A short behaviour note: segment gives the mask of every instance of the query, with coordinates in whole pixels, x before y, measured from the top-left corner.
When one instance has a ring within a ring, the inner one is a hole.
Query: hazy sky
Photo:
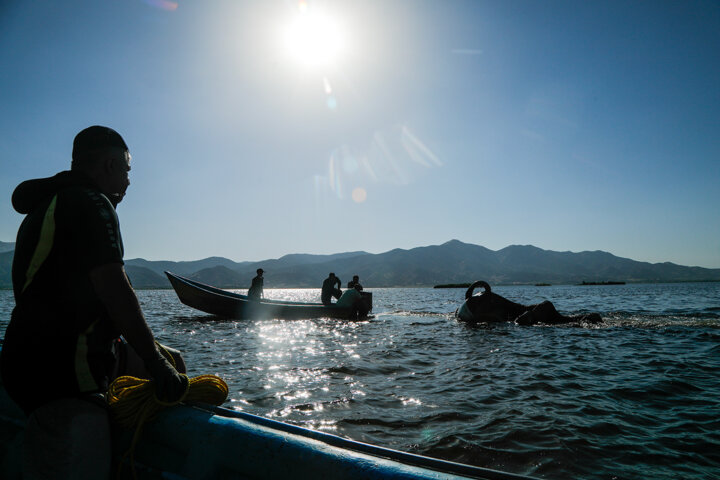
[[[130,190],[118,208],[127,258],[188,260],[220,255],[237,261],[276,258],[289,253],[377,252],[442,243],[453,238],[496,250],[515,243],[559,251],[603,250],[636,260],[720,268],[720,3],[716,1],[446,1],[94,0],[0,0],[0,241],[13,241],[22,217],[13,210],[9,198],[18,182],[69,168],[72,140],[77,131],[94,124],[110,125],[123,135],[133,155]]]

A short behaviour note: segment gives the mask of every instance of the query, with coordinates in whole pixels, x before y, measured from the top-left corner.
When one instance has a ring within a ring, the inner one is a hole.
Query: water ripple
[[[615,288],[566,286],[536,288],[498,286],[492,290],[525,304],[550,299],[563,314],[597,311],[604,317],[602,324],[525,327],[511,323],[471,326],[456,321],[452,313],[462,303],[464,290],[416,289],[374,289],[374,320],[354,324],[334,319],[237,321],[208,316],[180,304],[172,291],[142,291],[138,293],[146,316],[158,340],[183,350],[191,376],[206,373],[220,374],[230,386],[230,407],[378,445],[543,478],[690,480],[720,478],[720,326],[720,283],[625,286]],[[11,292],[0,292],[0,322],[7,322],[12,306]],[[294,298],[316,298],[318,289],[269,291]]]

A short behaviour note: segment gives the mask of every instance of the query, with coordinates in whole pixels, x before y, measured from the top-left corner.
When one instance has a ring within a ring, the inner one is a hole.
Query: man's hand
[[[155,395],[160,401],[168,403],[175,403],[182,400],[188,388],[189,381],[187,376],[179,373],[177,371],[166,358],[158,354],[158,357],[151,361],[146,363],[147,370],[151,373],[156,385]]]

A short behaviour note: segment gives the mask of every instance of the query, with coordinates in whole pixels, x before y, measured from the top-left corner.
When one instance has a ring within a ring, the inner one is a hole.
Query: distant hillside
[[[190,262],[150,261],[142,259],[126,260],[126,269],[135,288],[161,288],[170,286],[163,272],[167,270],[208,284],[226,288],[248,288],[257,268],[265,269],[265,287],[270,288],[319,288],[329,272],[334,272],[345,284],[354,275],[359,275],[365,287],[427,287],[439,284],[466,283],[483,279],[491,284],[578,284],[582,282],[606,282],[610,281],[637,282],[720,281],[720,269],[681,266],[669,262],[652,264],[619,257],[600,251],[589,251],[576,253],[550,251],[531,246],[512,245],[497,251],[490,250],[484,247],[453,240],[440,245],[420,247],[407,250],[395,249],[379,254],[363,252],[348,252],[329,255],[293,254],[276,259],[270,259],[258,262],[236,262],[218,256]],[[12,252],[0,253],[0,286],[9,287]]]
[[[162,276],[147,268],[129,265],[125,267],[125,268],[132,285],[136,288],[167,288],[168,284],[167,276],[163,275]]]
[[[279,259],[231,265],[196,272],[190,277],[208,284],[232,288],[248,288],[257,268],[265,269],[265,287],[287,288],[300,287],[319,288],[329,272],[334,272],[345,283],[355,274],[359,275],[363,284],[370,287],[406,286],[421,287],[447,283],[464,283],[479,279],[495,284],[533,284],[537,283],[572,284],[613,281],[638,282],[720,281],[720,270],[681,266],[670,263],[651,264],[619,257],[600,251],[575,253],[548,251],[532,246],[513,245],[495,252],[484,247],[453,240],[441,245],[421,247],[408,250],[396,249],[380,254],[359,252],[331,255],[288,255]],[[182,274],[171,267],[171,271]]]
[[[125,261],[126,268],[130,266],[140,267],[148,269],[154,272],[166,280],[166,285],[169,285],[163,271],[170,270],[174,273],[184,276],[189,276],[201,270],[217,266],[223,266],[232,269],[240,268],[251,262],[237,262],[221,257],[210,257],[201,260],[176,262],[172,261],[149,261],[141,258],[128,260]]]
[[[224,266],[217,266],[203,269],[189,276],[189,278],[203,283],[221,288],[248,288],[250,284],[250,281],[245,279],[244,276],[239,273]],[[253,273],[253,278],[257,273]]]
[[[13,251],[6,252],[0,253],[0,288],[12,288],[12,267]]]
[[[6,242],[0,241],[0,253],[11,252],[9,251],[14,251],[15,247],[15,243],[10,242]]]

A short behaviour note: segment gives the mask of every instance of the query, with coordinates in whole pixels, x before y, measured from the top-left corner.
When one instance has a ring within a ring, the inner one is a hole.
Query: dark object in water
[[[492,292],[489,283],[482,281],[476,281],[467,290],[465,296],[466,300],[456,312],[456,317],[461,321],[469,323],[490,323],[508,321],[513,321],[521,325],[546,324],[557,324],[581,321],[593,323],[599,323],[603,319],[596,313],[573,316],[565,316],[559,313],[551,302],[545,301],[535,305],[526,306],[509,300]],[[473,295],[473,290],[478,287],[483,287],[484,291],[478,295]]]
[[[247,296],[224,290],[185,278],[166,271],[165,272],[181,302],[186,305],[204,312],[226,318],[239,319],[254,319],[271,318],[286,319],[335,318],[355,320],[368,318],[368,314],[372,309],[372,293],[363,291],[361,301],[353,307],[339,307],[334,304],[330,305],[324,305],[320,303],[304,303],[265,299],[253,300]]]

